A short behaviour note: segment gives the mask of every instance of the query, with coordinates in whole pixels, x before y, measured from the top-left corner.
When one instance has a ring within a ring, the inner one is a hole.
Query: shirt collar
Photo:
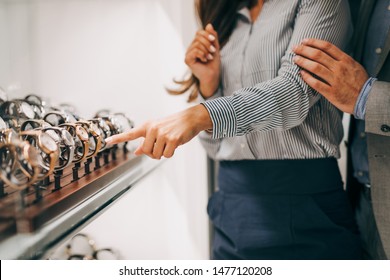
[[[238,13],[243,18],[249,22],[251,22],[251,17],[249,9],[246,7],[241,8],[243,9],[238,10],[237,14]]]

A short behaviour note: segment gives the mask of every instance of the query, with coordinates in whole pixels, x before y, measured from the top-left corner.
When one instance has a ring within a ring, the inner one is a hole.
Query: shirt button
[[[366,133],[365,132],[361,132],[360,134],[360,138],[365,138],[366,137]]]
[[[240,143],[242,144],[240,145],[243,150],[245,148],[245,144],[244,143]]]
[[[360,177],[361,177],[365,174],[361,171],[358,171],[357,175]]]
[[[382,125],[381,127],[381,131],[383,132],[387,132],[385,133],[390,132],[390,126],[386,125]]]
[[[382,52],[382,48],[376,48],[375,50],[376,54],[381,54]]]

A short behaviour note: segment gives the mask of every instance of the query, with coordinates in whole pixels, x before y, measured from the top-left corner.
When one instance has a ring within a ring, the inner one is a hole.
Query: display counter
[[[0,259],[46,259],[55,249],[59,244],[68,239],[74,234],[82,229],[96,218],[125,194],[135,186],[138,181],[149,174],[153,170],[161,164],[161,161],[153,160],[145,156],[135,157],[131,155],[119,165],[113,167],[102,175],[90,180],[88,192],[82,192],[82,195],[77,195],[78,200],[76,202],[63,204],[60,209],[53,209],[57,211],[61,210],[60,214],[53,215],[49,220],[39,225],[32,231],[22,229],[0,241]],[[53,211],[49,207],[46,211]],[[20,224],[17,228],[21,228]],[[31,228],[30,224],[27,228]]]

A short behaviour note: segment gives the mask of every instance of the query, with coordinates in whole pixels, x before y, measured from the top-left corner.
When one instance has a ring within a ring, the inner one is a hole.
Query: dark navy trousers
[[[208,214],[215,228],[213,246],[213,259],[267,259],[272,260],[287,259],[360,259],[362,254],[360,241],[354,216],[344,191],[342,181],[336,159],[328,159],[292,160],[260,160],[226,161],[220,162],[218,178],[218,191],[213,194],[209,201],[208,208]]]

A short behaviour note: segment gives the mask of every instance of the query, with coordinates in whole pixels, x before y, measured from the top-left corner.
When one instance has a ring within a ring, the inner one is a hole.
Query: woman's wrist
[[[210,98],[210,97],[214,95],[217,90],[218,90],[219,84],[218,82],[213,81],[211,82],[201,82],[199,88],[200,93],[204,99]],[[215,79],[218,81],[219,81],[219,79]]]

